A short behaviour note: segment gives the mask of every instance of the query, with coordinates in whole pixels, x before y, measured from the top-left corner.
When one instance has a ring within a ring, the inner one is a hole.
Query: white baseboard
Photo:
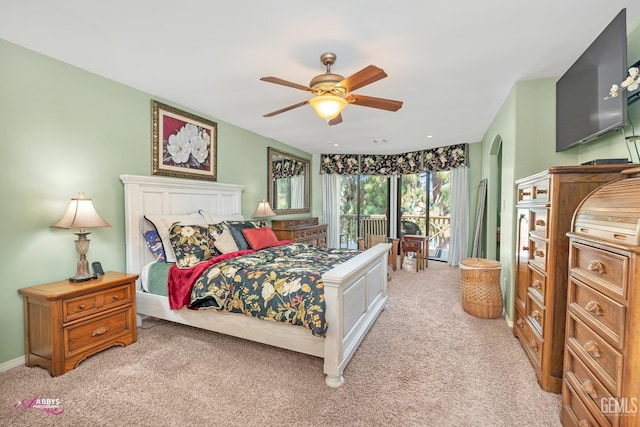
[[[0,364],[0,372],[3,372],[16,367],[21,366],[25,364],[25,356],[23,355],[11,360],[1,363]]]

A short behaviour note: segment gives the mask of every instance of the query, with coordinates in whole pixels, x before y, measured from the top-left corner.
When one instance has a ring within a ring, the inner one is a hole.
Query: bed
[[[215,310],[192,310],[185,307],[178,310],[171,310],[167,297],[145,292],[139,282],[136,296],[138,323],[146,315],[319,357],[324,360],[325,383],[331,387],[340,387],[344,382],[343,372],[349,361],[380,313],[388,304],[387,283],[389,243],[381,243],[358,254],[322,274],[325,307],[326,333],[321,337],[314,335],[306,328]],[[126,268],[129,273],[140,274],[145,266],[154,261],[154,257],[144,241],[142,231],[154,228],[146,219],[144,215],[177,215],[200,211],[204,211],[221,216],[229,216],[241,212],[242,185],[152,176],[120,175],[124,186],[126,247]]]

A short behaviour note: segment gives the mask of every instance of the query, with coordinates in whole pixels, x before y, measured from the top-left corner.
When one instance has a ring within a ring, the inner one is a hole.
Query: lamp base
[[[96,274],[86,277],[79,277],[81,278],[75,277],[70,277],[68,280],[73,283],[80,283],[96,279],[98,278],[98,275],[94,275]]]

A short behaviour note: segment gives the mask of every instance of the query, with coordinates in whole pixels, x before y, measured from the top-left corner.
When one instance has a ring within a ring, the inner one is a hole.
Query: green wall
[[[3,273],[0,288],[0,364],[24,355],[22,299],[17,292],[19,288],[55,281],[74,275],[77,259],[72,231],[49,228],[64,213],[71,198],[83,191],[92,199],[98,212],[113,227],[92,229],[89,262],[100,260],[105,270],[125,270],[123,186],[119,179],[120,174],[151,175],[151,98],[190,111],[183,107],[20,47],[0,39],[0,143],[2,147],[0,225],[0,269]],[[259,200],[267,197],[267,147],[272,146],[309,159],[312,155],[208,116],[218,124],[218,181],[245,185],[242,202],[244,217],[251,217]],[[312,174],[312,214],[319,216],[321,209],[320,181],[316,165]]]
[[[516,83],[481,141],[482,170],[480,179],[488,178],[487,211],[487,245],[485,249],[487,257],[499,259],[502,265],[501,278],[507,314],[512,320],[514,310],[515,250],[517,221],[515,212],[516,192],[514,181],[556,165],[575,165],[599,158],[629,158],[638,163],[635,151],[630,158],[622,131],[612,132],[595,140],[560,153],[555,152],[555,77]],[[630,64],[640,59],[640,19],[628,28],[628,56]],[[629,106],[629,118],[631,123],[640,124],[640,101]],[[501,232],[501,243],[498,250],[494,238],[498,224]],[[627,135],[632,135],[631,124],[623,128]]]

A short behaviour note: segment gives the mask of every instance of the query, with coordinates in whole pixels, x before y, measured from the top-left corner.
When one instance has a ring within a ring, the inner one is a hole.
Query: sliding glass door
[[[340,179],[340,242],[342,247],[356,248],[358,239],[364,237],[365,231],[362,226],[364,219],[378,219],[382,221],[388,221],[389,203],[388,178],[384,176],[362,175],[342,175]],[[388,234],[388,225],[386,229]]]

